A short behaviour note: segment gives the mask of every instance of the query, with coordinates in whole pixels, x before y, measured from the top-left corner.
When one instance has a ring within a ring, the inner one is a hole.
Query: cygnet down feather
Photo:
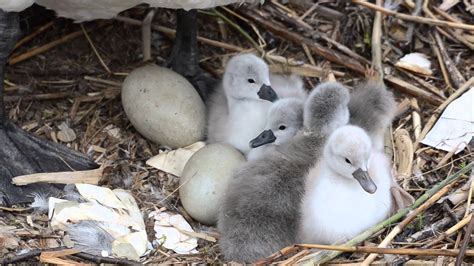
[[[365,131],[360,127],[348,125],[337,129],[329,138],[325,146],[323,155],[319,161],[309,172],[306,178],[306,190],[301,209],[302,217],[299,235],[300,239],[303,243],[332,244],[341,244],[388,217],[392,208],[392,197],[390,189],[392,184],[392,178],[388,161],[384,154],[373,150],[371,140]]]
[[[302,127],[303,123],[303,109],[304,101],[297,98],[286,98],[279,100],[272,105],[268,113],[268,118],[265,130],[252,140],[250,142],[251,150],[247,156],[247,160],[254,160],[264,155],[268,152],[274,151],[275,147],[280,145],[288,141],[295,136]]]
[[[215,91],[211,96],[208,103],[209,107],[208,122],[208,142],[212,143],[217,142],[222,142],[230,144],[245,154],[250,151],[249,141],[259,134],[265,127],[268,110],[273,102],[278,99],[277,95],[270,85],[268,66],[263,60],[252,54],[242,54],[233,57],[228,63],[224,75],[222,84]]]
[[[275,151],[259,159],[247,162],[236,173],[228,186],[218,218],[218,228],[222,234],[220,241],[220,247],[227,261],[253,262],[269,255],[286,246],[296,243],[298,226],[300,218],[300,211],[299,207],[304,193],[304,177],[306,173],[320,155],[330,129],[340,127],[348,122],[348,115],[347,104],[349,100],[349,94],[346,88],[337,83],[325,83],[315,88],[306,101],[304,109],[304,129],[288,142],[276,147]]]
[[[383,150],[383,140],[384,132],[391,123],[395,114],[396,104],[393,95],[382,82],[377,81],[373,79],[369,79],[369,80],[356,86],[351,94],[351,98],[348,105],[351,116],[350,119],[350,124],[364,128],[371,138],[375,149],[379,150]]]
[[[308,94],[306,90],[304,89],[304,85],[303,81],[301,77],[296,75],[288,75],[270,74],[270,79],[271,85],[280,99],[289,98],[298,98],[302,100],[306,100]]]

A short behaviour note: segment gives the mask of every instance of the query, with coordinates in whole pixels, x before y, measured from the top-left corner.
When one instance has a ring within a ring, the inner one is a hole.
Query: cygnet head
[[[270,143],[274,143],[277,145],[284,143],[293,137],[303,125],[303,108],[304,104],[303,100],[295,98],[285,98],[274,103],[269,110],[267,123],[264,131],[254,139],[250,141],[250,147],[255,148]]]
[[[277,100],[278,96],[270,85],[269,74],[269,70],[267,64],[260,58],[253,54],[240,54],[230,59],[225,70],[223,81],[224,88],[227,96],[235,99],[236,100],[265,100],[273,102]]]
[[[348,123],[349,119],[349,111],[347,106],[350,97],[347,89],[342,84],[335,82],[326,82],[320,84],[312,90],[305,103],[304,112],[304,119],[303,117],[305,131],[319,131],[329,135],[336,129]]]
[[[339,128],[331,134],[327,141],[324,151],[324,159],[328,167],[335,173],[342,178],[355,178],[366,192],[373,194],[377,189],[376,185],[368,174],[368,163],[372,147],[370,138],[364,130],[356,126],[347,125]]]

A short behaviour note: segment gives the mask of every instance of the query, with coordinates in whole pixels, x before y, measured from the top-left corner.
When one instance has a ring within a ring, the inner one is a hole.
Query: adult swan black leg
[[[168,66],[188,79],[193,85],[203,99],[206,99],[216,84],[216,80],[211,77],[206,73],[205,74],[199,66],[199,53],[197,43],[197,11],[195,10],[186,11],[180,8],[177,12],[177,19],[176,36],[171,54],[168,60]]]
[[[19,23],[18,14],[13,12],[5,12],[0,9],[0,111],[0,205],[8,206],[16,204],[27,203],[33,200],[32,194],[37,193],[45,193],[48,195],[54,195],[59,191],[58,187],[48,184],[35,184],[24,186],[16,186],[11,183],[12,178],[16,176],[41,172],[50,172],[93,169],[98,167],[94,162],[85,156],[75,151],[69,149],[61,145],[42,140],[19,128],[7,119],[3,98],[4,87],[3,84],[5,67],[10,53],[19,35]]]

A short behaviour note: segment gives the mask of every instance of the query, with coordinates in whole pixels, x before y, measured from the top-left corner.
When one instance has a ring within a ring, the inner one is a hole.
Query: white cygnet
[[[270,85],[269,72],[267,64],[260,58],[252,54],[242,54],[233,57],[228,63],[224,75],[222,84],[211,96],[209,102],[208,131],[208,142],[222,142],[230,144],[245,154],[250,151],[249,141],[259,134],[264,128],[266,123],[268,111],[272,103],[279,98]]]
[[[252,149],[247,155],[247,160],[254,160],[263,156],[265,153],[273,151],[278,146],[288,141],[296,135],[303,125],[303,115],[304,101],[297,98],[287,98],[279,100],[272,105],[268,113],[268,120],[264,131],[250,142]]]
[[[325,146],[322,157],[309,172],[306,178],[306,190],[302,205],[302,218],[299,233],[300,240],[304,243],[331,244],[341,244],[388,217],[392,208],[392,197],[390,189],[392,184],[392,178],[388,161],[384,154],[373,149],[370,137],[361,127],[348,125],[339,128],[330,135]]]
[[[296,75],[288,75],[270,74],[270,80],[272,87],[280,99],[289,98],[297,98],[302,100],[306,100],[308,94],[306,90],[304,89],[304,85],[303,81],[301,77]]]

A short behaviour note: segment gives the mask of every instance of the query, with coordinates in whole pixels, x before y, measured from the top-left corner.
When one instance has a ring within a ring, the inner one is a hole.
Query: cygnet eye
[[[247,80],[249,81],[247,82],[251,83],[255,83],[255,80],[251,78]]]
[[[284,125],[280,125],[279,128],[279,130],[285,130],[286,128],[286,126]]]
[[[351,161],[347,158],[345,158],[345,162],[352,165]]]

